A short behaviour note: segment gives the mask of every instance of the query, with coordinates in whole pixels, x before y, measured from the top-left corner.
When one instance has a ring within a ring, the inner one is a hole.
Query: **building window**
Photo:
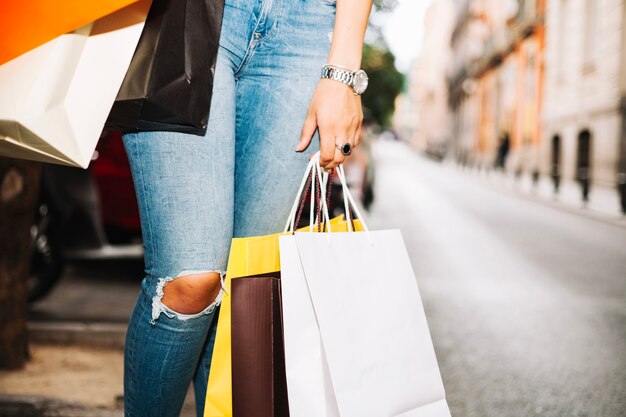
[[[584,17],[585,21],[583,45],[583,71],[593,70],[594,64],[596,59],[598,39],[598,33],[600,29],[598,23],[598,0],[585,0],[585,13]]]
[[[585,180],[590,178],[591,172],[591,147],[592,137],[591,133],[587,128],[579,133],[578,139],[577,156],[577,174],[576,176],[579,181]]]
[[[561,136],[557,134],[553,136],[552,141],[551,166],[551,175],[553,182],[554,188],[554,192],[559,193],[561,174]]]

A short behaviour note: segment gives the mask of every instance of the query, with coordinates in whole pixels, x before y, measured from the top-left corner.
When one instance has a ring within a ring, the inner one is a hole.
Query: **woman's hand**
[[[363,116],[360,95],[354,95],[352,88],[347,85],[331,79],[320,79],[314,93],[310,104],[296,151],[303,152],[309,145],[315,130],[319,129],[320,145],[320,165],[326,169],[331,169],[344,162],[345,157],[336,146],[350,143],[353,147],[357,146],[360,140],[361,127]]]
[[[355,95],[351,87],[332,79],[320,79],[313,95],[302,131],[301,138],[296,150],[300,152],[304,151],[308,146],[316,129],[318,129],[320,138],[320,165],[326,169],[332,169],[345,160],[345,156],[336,146],[349,143],[353,146],[359,145],[362,117],[361,96]],[[337,0],[335,20],[331,46],[326,62],[346,68],[356,69],[360,68],[364,36],[373,0]]]

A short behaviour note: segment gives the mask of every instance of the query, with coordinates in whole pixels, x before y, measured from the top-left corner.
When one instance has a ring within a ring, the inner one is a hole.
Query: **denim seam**
[[[254,50],[257,44],[254,39],[254,35],[259,27],[260,23],[260,16],[256,19],[252,34],[252,38],[248,42],[245,53],[239,66],[235,69],[234,73],[235,79],[242,72],[251,58],[254,52]],[[264,5],[265,0],[263,2]]]
[[[284,4],[282,1],[280,4],[280,9],[275,11],[274,26],[266,34],[263,38],[257,39],[252,40],[257,46],[275,36],[280,26],[280,22],[282,21],[284,13]],[[277,7],[274,3],[273,7]],[[255,28],[258,27],[258,23]]]
[[[252,40],[251,40],[248,45],[241,62],[234,72],[234,76],[236,80],[237,79],[246,67],[254,53],[257,44]]]
[[[130,336],[131,343],[128,347],[128,359],[129,363],[135,363],[134,356],[135,358],[135,351],[138,338],[139,325],[135,324],[132,335],[128,335],[127,338]],[[127,396],[124,401],[125,405],[125,409],[127,406],[129,415],[135,415],[132,408],[131,408],[133,403]],[[130,379],[132,380],[134,385],[138,382],[133,368],[129,366],[128,371]],[[145,310],[145,306],[142,302],[138,307],[142,309],[142,313],[139,314],[139,318],[143,316],[143,310]]]
[[[248,45],[241,63],[235,70],[234,73],[235,79],[243,72],[254,55],[257,46],[274,37],[277,32],[280,25],[280,22],[284,14],[284,3],[281,3],[281,8],[276,12],[276,16],[274,20],[275,25],[266,35],[266,36],[260,39],[255,39],[254,35],[257,31],[261,22],[261,16],[257,17],[252,34],[252,38],[249,40]],[[265,6],[267,0],[262,0],[262,8]],[[267,12],[265,18],[267,20]],[[261,14],[263,13],[263,9],[262,9]]]
[[[154,235],[153,230],[152,217],[150,214],[150,204],[143,204],[145,212],[146,223],[147,223],[151,240]],[[144,177],[143,164],[137,164],[139,171],[139,177],[138,179],[141,184],[141,186],[144,195],[148,195],[148,191],[145,184]],[[138,144],[136,140],[130,140],[131,144],[133,148],[134,158],[136,161],[139,155]],[[144,240],[143,244],[144,254],[148,242]]]

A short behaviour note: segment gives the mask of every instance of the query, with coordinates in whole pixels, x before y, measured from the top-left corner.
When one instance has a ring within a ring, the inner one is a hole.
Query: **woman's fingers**
[[[324,79],[319,82],[313,95],[310,107],[306,118],[297,150],[302,152],[309,144],[316,128],[319,132],[320,144],[320,165],[326,169],[331,169],[344,162],[346,157],[338,147],[347,143],[355,147],[359,142],[358,136],[363,116],[360,97],[354,95],[348,87],[333,80]]]
[[[337,126],[329,127],[320,127],[320,165],[326,169],[332,169],[341,164],[345,161],[346,157],[343,153],[340,148],[347,143],[351,145],[352,149],[360,143],[359,139],[361,124],[360,119],[355,118],[345,127],[341,128]]]
[[[305,150],[309,145],[317,127],[317,122],[316,117],[314,112],[309,109],[301,133],[300,140],[296,148],[296,152],[301,152]]]
[[[326,169],[331,169],[335,167],[335,162],[336,157],[339,152],[336,148],[335,141],[335,135],[332,129],[327,128],[323,127],[319,127],[320,137],[320,166]]]
[[[356,123],[354,137],[354,143],[353,141],[354,146],[358,146],[360,144],[362,131],[362,123],[363,117],[362,113],[361,113],[359,118]]]

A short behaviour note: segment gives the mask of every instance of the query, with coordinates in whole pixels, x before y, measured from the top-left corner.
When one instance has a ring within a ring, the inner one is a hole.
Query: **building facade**
[[[424,21],[425,30],[421,54],[412,67],[409,76],[409,95],[412,101],[415,112],[416,127],[410,141],[419,149],[437,157],[442,157],[447,151],[447,146],[451,138],[450,112],[448,105],[448,87],[446,75],[452,56],[452,52],[449,40],[455,23],[455,15],[454,0],[434,0],[427,10]]]
[[[452,56],[448,74],[449,103],[452,114],[452,154],[461,163],[481,167],[495,166],[516,174],[531,174],[536,178],[551,177],[557,192],[562,181],[576,181],[581,185],[582,199],[586,201],[593,186],[616,187],[621,190],[622,208],[626,212],[626,0],[455,0],[457,15],[451,38]]]
[[[453,154],[462,163],[482,167],[499,166],[504,169],[518,173],[527,172],[537,172],[540,168],[541,133],[542,129],[540,116],[542,109],[544,74],[545,31],[544,22],[545,0],[457,0],[457,22],[451,38],[453,60],[448,74],[450,94],[449,102],[453,115]]]
[[[547,29],[545,108],[543,118],[544,127],[541,160],[542,172],[555,178],[573,179],[588,187],[592,184],[615,186],[622,136],[622,124],[621,103],[624,63],[624,0],[547,0]]]

